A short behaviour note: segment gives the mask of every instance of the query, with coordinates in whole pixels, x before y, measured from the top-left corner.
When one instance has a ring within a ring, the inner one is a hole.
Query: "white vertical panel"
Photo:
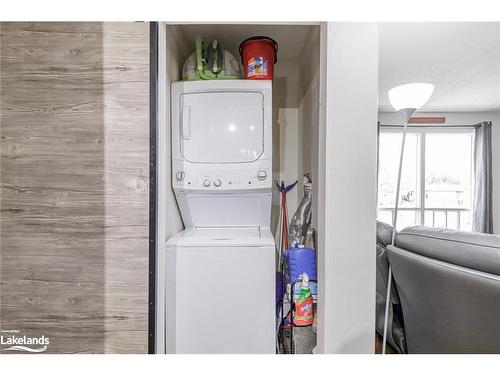
[[[170,113],[170,87],[171,83],[180,79],[180,71],[187,54],[185,38],[178,26],[159,23],[158,48],[158,90],[157,117],[158,121],[157,136],[157,245],[156,270],[157,274],[156,307],[156,353],[165,353],[165,321],[166,317],[165,306],[166,302],[165,289],[165,243],[169,238],[183,229],[183,224],[172,188],[171,177],[171,136]]]
[[[376,165],[378,82],[378,33],[376,24],[364,23],[330,23],[322,26],[322,57],[320,99],[320,124],[319,190],[318,195],[320,216],[319,231],[319,272],[320,290],[319,300],[318,351],[326,353],[373,353],[375,332],[375,294],[376,186]]]

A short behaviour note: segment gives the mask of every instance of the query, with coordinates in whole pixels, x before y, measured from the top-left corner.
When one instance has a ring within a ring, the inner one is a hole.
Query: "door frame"
[[[149,32],[150,54],[150,63],[149,78],[150,82],[149,95],[149,200],[149,263],[148,296],[148,354],[155,354],[156,324],[156,263],[157,203],[157,171],[156,167],[157,163],[157,102],[158,92],[157,88],[158,80],[158,22],[150,22]]]

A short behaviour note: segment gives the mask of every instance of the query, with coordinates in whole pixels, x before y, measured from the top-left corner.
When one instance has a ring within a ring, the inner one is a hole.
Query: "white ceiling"
[[[435,90],[429,102],[422,109],[426,111],[477,111],[500,110],[500,23],[381,23],[379,27],[379,110],[384,111],[392,111],[387,95],[388,90],[396,85],[413,82],[428,82],[435,84]]]
[[[297,24],[293,25],[245,24],[208,24],[200,25],[192,24],[182,25],[182,29],[188,40],[193,41],[192,49],[194,50],[194,39],[198,36],[202,36],[209,40],[218,39],[224,47],[234,54],[236,58],[240,59],[238,49],[241,42],[248,37],[258,35],[264,35],[273,38],[278,44],[278,60],[297,60],[300,54],[311,26]]]

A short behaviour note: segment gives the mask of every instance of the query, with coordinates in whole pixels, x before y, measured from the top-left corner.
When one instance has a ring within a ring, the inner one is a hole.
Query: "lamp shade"
[[[411,83],[397,86],[389,90],[388,94],[390,103],[395,110],[398,111],[405,109],[419,110],[429,99],[434,91],[434,85],[427,83]]]

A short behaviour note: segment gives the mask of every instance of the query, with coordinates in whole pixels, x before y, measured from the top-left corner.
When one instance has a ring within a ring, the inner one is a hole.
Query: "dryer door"
[[[264,150],[263,142],[264,128],[263,95],[258,92],[219,92],[189,93],[181,95],[180,106],[180,149],[183,156],[188,161],[198,163],[238,163],[255,161],[261,156]]]

